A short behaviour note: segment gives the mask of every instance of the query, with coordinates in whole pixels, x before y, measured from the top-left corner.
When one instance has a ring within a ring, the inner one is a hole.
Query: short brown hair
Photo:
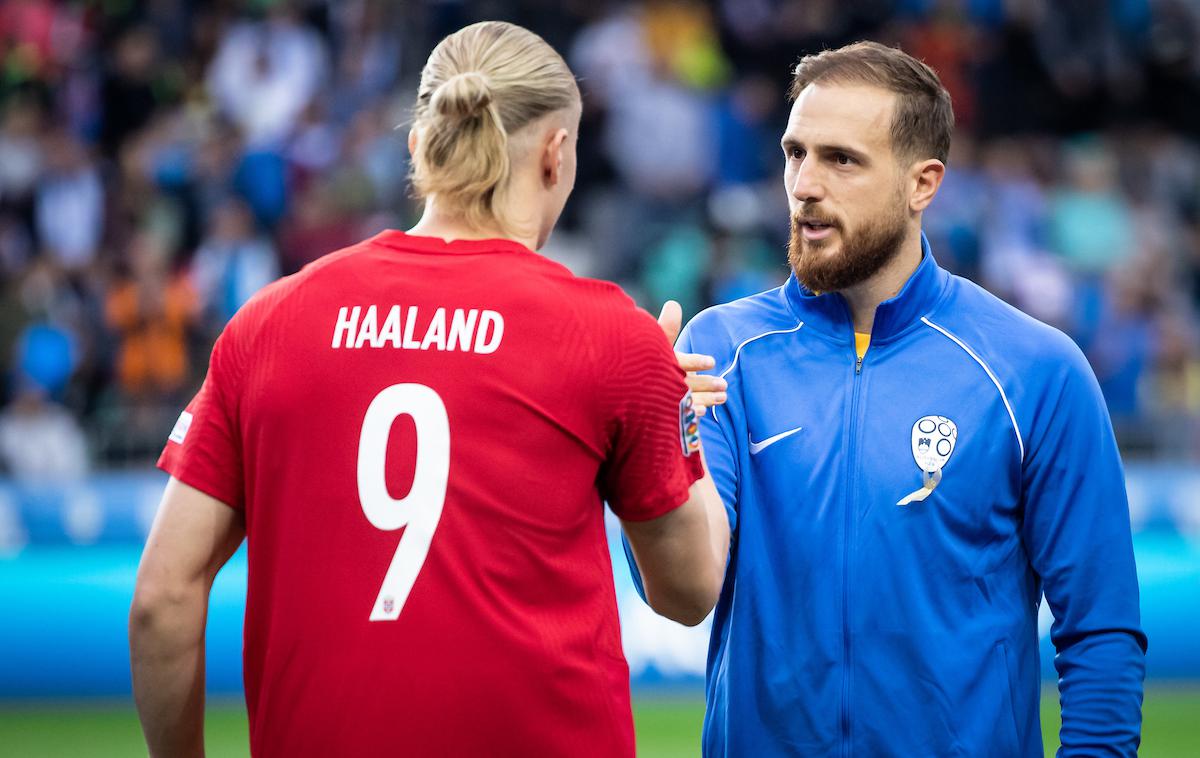
[[[897,155],[914,160],[935,158],[945,163],[948,157],[954,118],[950,96],[931,67],[900,50],[874,42],[862,41],[839,48],[803,57],[795,68],[789,96],[794,102],[808,85],[821,82],[875,86],[893,93],[898,97],[891,128],[892,145]]]

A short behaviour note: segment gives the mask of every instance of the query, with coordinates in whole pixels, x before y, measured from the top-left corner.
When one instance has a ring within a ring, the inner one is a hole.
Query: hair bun
[[[430,107],[434,112],[444,117],[459,120],[471,118],[478,115],[491,104],[493,98],[490,79],[480,72],[467,72],[452,76],[435,89],[431,96]]]

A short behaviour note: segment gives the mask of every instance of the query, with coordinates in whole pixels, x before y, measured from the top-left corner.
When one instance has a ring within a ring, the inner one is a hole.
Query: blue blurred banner
[[[138,557],[166,479],[157,473],[103,474],[74,485],[34,486],[0,482],[0,673],[0,699],[126,696],[130,689],[126,626]],[[1195,644],[1195,629],[1200,627],[1200,469],[1132,465],[1127,472],[1145,628],[1149,636],[1148,677],[1160,679],[1200,679],[1200,646]],[[703,678],[708,623],[691,630],[656,616],[636,597],[612,523],[609,532],[626,653],[635,686],[695,686]],[[223,695],[241,692],[241,631],[247,567],[243,548],[219,574],[211,597],[207,644],[209,691]],[[1043,603],[1041,624],[1043,673],[1053,679],[1052,650],[1047,635],[1051,619]]]

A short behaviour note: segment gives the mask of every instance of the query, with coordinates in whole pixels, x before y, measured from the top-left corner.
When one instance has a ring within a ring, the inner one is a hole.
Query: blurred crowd
[[[1200,461],[1200,3],[1193,0],[725,0],[719,2],[278,0],[7,0],[0,7],[0,466],[18,478],[63,477],[153,460],[181,408],[202,381],[211,344],[229,317],[260,287],[338,248],[389,227],[405,228],[419,212],[408,193],[405,129],[423,59],[440,37],[469,22],[498,17],[533,28],[564,54],[580,79],[585,101],[577,189],[546,252],[583,274],[617,280],[650,309],[672,296],[689,312],[774,286],[785,278],[788,222],[778,139],[786,120],[788,68],[800,55],[866,37],[898,45],[934,66],[953,95],[958,123],[947,179],[925,222],[938,261],[1073,336],[1093,362],[1126,455]]]

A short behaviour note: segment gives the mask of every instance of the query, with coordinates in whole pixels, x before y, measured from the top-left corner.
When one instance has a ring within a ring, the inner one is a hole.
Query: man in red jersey
[[[614,285],[582,279],[532,251],[546,240],[573,184],[580,100],[564,62],[536,35],[509,24],[485,23],[452,34],[435,49],[423,73],[413,130],[414,184],[426,201],[424,216],[409,233],[390,231],[330,255],[264,290],[236,315],[215,344],[205,385],[179,419],[159,463],[172,477],[143,556],[130,624],[135,696],[152,755],[202,754],[204,616],[212,578],[244,538],[250,543],[244,659],[252,752],[256,755],[633,755],[628,668],[622,652],[601,501],[622,519],[656,610],[685,623],[698,623],[713,606],[721,585],[729,537],[725,511],[702,465],[688,383],[659,327]],[[720,380],[692,376],[691,386],[719,402]]]

